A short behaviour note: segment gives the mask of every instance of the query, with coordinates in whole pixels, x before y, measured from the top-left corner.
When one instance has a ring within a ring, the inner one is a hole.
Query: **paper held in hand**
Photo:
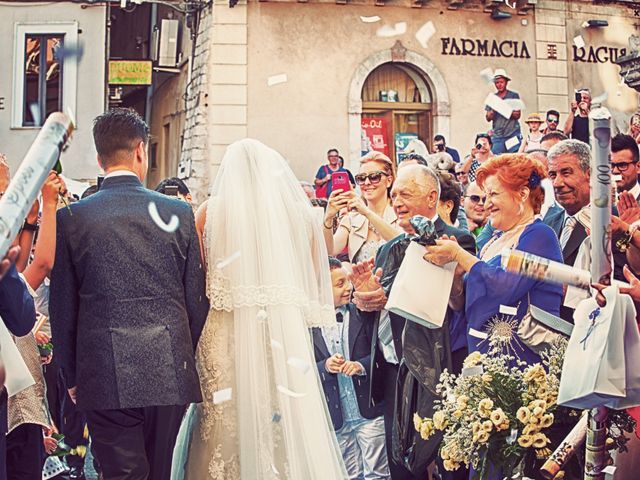
[[[428,328],[438,328],[443,325],[454,276],[455,263],[450,263],[441,268],[427,261],[423,257],[426,252],[426,247],[412,241],[407,249],[403,260],[395,279],[385,309]]]

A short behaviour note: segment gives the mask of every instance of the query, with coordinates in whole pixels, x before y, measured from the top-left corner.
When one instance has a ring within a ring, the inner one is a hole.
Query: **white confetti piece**
[[[483,372],[483,368],[480,364],[480,366],[466,367],[462,369],[462,376],[465,377],[471,376],[482,375],[484,371]]]
[[[260,309],[258,312],[256,317],[259,322],[265,322],[268,318],[267,312],[263,309]]]
[[[407,27],[407,22],[398,22],[393,27],[386,25],[382,27],[377,30],[376,35],[380,37],[391,37],[401,35],[406,33]]]
[[[517,438],[517,435],[518,431],[516,428],[512,428],[509,436],[506,440],[507,444],[511,445],[514,444]]]
[[[30,102],[28,106],[30,112],[34,123],[37,127],[38,126],[42,125],[41,114],[41,112],[38,103],[34,102]]]
[[[573,43],[576,47],[577,48],[584,48],[585,46],[585,42],[582,36],[580,35],[577,36],[573,38]]]
[[[284,351],[283,345],[278,341],[274,339],[271,339],[271,344],[272,348]]]
[[[493,84],[494,82],[494,74],[492,69],[490,68],[485,68],[480,72],[480,76],[485,82],[489,84]]]
[[[272,472],[277,476],[281,475],[280,474],[280,473],[277,469],[273,463],[271,465]]]
[[[513,108],[504,100],[493,93],[490,93],[486,98],[484,104],[488,106],[495,111],[501,115],[505,118],[510,118],[513,111]]]
[[[365,23],[375,23],[380,21],[381,19],[380,17],[376,15],[377,16],[360,16],[361,21]]]
[[[427,48],[428,40],[433,36],[436,31],[433,22],[429,21],[422,26],[416,33],[416,38],[423,48]]]
[[[301,398],[307,395],[306,393],[301,393],[295,392],[281,385],[277,386],[278,391],[285,395],[289,396],[293,398]]]
[[[225,402],[231,400],[232,396],[232,389],[230,388],[226,388],[228,389],[219,390],[213,393],[213,403],[217,405]]]
[[[295,368],[305,374],[309,371],[310,367],[309,363],[300,358],[296,357],[289,357],[287,361],[287,364],[292,367]]]
[[[618,174],[612,176],[612,180],[615,182],[622,181],[622,175]]]
[[[612,465],[609,465],[602,470],[603,473],[612,475],[614,474],[616,470],[616,466]]]
[[[470,328],[468,332],[468,334],[474,337],[482,339],[486,339],[488,338],[488,334],[484,332],[479,331],[472,328]]]
[[[505,143],[505,147],[509,150],[517,145],[520,141],[518,137],[516,136],[509,138]]]
[[[267,82],[267,86],[272,86],[283,83],[286,83],[288,79],[286,74],[277,74],[279,75],[275,75],[268,77]]]
[[[176,215],[172,215],[171,220],[170,218],[169,223],[165,223],[161,217],[158,211],[156,204],[153,201],[148,204],[148,211],[151,218],[158,227],[162,230],[168,233],[175,232],[179,226],[179,219]]]
[[[589,28],[589,24],[588,21],[584,21],[581,25],[582,28]]]
[[[517,314],[517,308],[515,307],[508,306],[504,305],[500,305],[499,308],[499,312],[506,315],[510,315],[513,316]],[[513,137],[511,138],[516,138],[517,141],[517,137]]]
[[[235,261],[240,258],[241,254],[240,251],[236,251],[228,257],[227,258],[222,260],[216,264],[216,268],[221,269],[223,269]]]

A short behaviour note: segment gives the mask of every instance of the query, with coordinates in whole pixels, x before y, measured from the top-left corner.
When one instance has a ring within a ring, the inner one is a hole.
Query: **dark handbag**
[[[402,465],[415,476],[427,478],[427,468],[436,459],[443,433],[438,431],[427,440],[423,440],[414,427],[413,416],[416,413],[422,417],[432,417],[434,412],[434,401],[441,396],[435,391],[442,371],[447,367],[451,372],[451,358],[448,327],[431,329],[412,322],[406,322],[403,338],[403,356],[399,369],[396,386],[396,394],[392,427],[392,457],[395,463]]]

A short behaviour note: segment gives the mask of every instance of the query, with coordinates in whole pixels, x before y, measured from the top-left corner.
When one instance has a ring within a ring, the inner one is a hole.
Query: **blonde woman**
[[[345,192],[337,190],[330,195],[324,219],[324,235],[330,255],[339,255],[346,247],[350,263],[358,263],[374,257],[379,246],[402,233],[397,224],[397,218],[390,202],[390,190],[394,180],[394,164],[385,154],[373,151],[361,158],[359,173],[354,177],[362,193],[362,197],[352,190]],[[335,219],[343,208],[348,211],[341,219],[334,234],[333,230]]]

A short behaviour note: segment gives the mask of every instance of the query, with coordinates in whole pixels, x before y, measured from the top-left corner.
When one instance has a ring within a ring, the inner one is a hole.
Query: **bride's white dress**
[[[207,286],[211,309],[196,351],[196,357],[204,399],[203,403],[190,406],[181,427],[174,453],[172,479],[179,480],[346,479],[346,473],[328,414],[314,359],[309,327],[335,323],[327,258],[321,231],[308,200],[285,161],[278,153],[254,140],[243,140],[229,146],[209,200],[204,238],[207,267]]]

